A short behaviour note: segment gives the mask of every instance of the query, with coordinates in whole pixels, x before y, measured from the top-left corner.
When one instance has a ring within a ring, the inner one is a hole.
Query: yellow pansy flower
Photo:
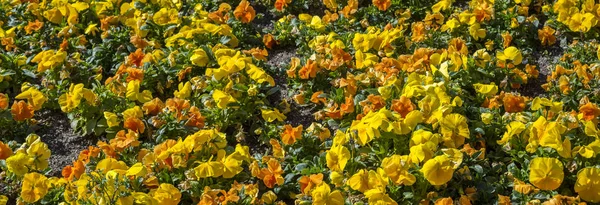
[[[104,174],[108,173],[110,171],[115,170],[119,170],[124,171],[128,169],[127,165],[123,161],[119,161],[113,158],[105,158],[107,159],[103,159],[97,163],[95,170],[97,171],[101,171]]]
[[[442,185],[450,181],[453,175],[454,171],[454,165],[446,155],[441,155],[427,161],[420,170],[423,174],[425,178],[430,184],[435,185]]]
[[[47,101],[47,97],[40,91],[36,88],[25,84],[22,87],[22,93],[21,93],[14,98],[17,99],[21,99],[26,100],[29,105],[33,106],[34,110],[39,110],[41,109],[43,104]]]
[[[47,178],[43,175],[35,172],[25,174],[23,179],[21,192],[20,196],[22,200],[28,203],[33,203],[38,201],[44,197],[48,192]]]
[[[568,26],[572,31],[579,32],[587,32],[593,27],[597,24],[598,20],[594,14],[590,13],[576,13],[572,15],[568,21]]]
[[[261,83],[268,82],[270,86],[275,86],[275,82],[273,78],[269,75],[262,69],[258,67],[253,64],[248,64],[246,72],[247,72],[251,79],[256,81],[257,83]]]
[[[97,24],[89,24],[86,28],[84,32],[85,34],[95,36],[96,34],[99,30],[97,27]]]
[[[37,71],[41,73],[49,69],[52,69],[60,65],[66,60],[67,54],[67,53],[63,51],[48,50],[38,53],[31,61],[31,62],[38,63]]]
[[[217,56],[218,64],[222,66],[221,67],[220,69],[225,71],[229,74],[241,71],[241,70],[245,69],[247,64],[252,63],[252,62],[251,58],[244,56],[241,52],[237,51],[233,56],[229,55],[221,55],[218,53],[222,50],[217,50],[219,51],[215,52],[215,56]]]
[[[157,189],[151,191],[150,194],[152,197],[158,201],[158,204],[165,205],[175,205],[179,204],[182,195],[180,191],[174,186],[171,184],[166,183],[162,183]]]
[[[103,115],[106,120],[108,127],[112,127],[119,126],[120,122],[119,118],[118,118],[117,114],[110,112],[104,112]]]
[[[568,138],[562,139],[561,135],[565,132],[567,128],[563,125],[557,122],[551,122],[547,121],[542,115],[534,122],[532,127],[531,127],[528,147],[528,151],[533,152],[538,145],[552,148],[556,150],[560,156],[567,158],[571,158],[571,144]]]
[[[491,97],[497,94],[498,92],[498,87],[496,84],[492,82],[491,84],[483,84],[479,83],[473,84],[474,87],[477,92],[484,95],[488,97]]]
[[[431,7],[432,11],[435,13],[442,11],[448,10],[451,6],[454,1],[452,0],[442,0],[438,2]]]
[[[498,144],[503,145],[510,141],[511,140],[513,136],[520,134],[521,132],[525,130],[525,126],[523,123],[516,121],[512,121],[514,122],[510,122],[506,127],[507,131],[503,134],[503,136],[500,141],[499,139],[497,142]]]
[[[479,23],[473,23],[469,28],[469,33],[475,40],[484,39],[486,35],[486,31],[483,27],[482,29]]]
[[[152,16],[152,20],[157,24],[163,26],[163,25],[172,24],[177,24],[181,23],[181,19],[179,17],[178,10],[173,8],[171,9],[166,8],[162,8]]]
[[[413,132],[412,133],[411,139],[409,145],[411,147],[415,145],[422,144],[429,142],[431,142],[435,144],[438,144],[440,140],[439,135],[440,134],[433,134],[432,132],[422,129],[421,129]]]
[[[274,110],[262,109],[261,110],[261,114],[262,118],[266,120],[268,122],[272,122],[276,120],[283,122],[286,118],[286,116],[279,111],[279,110],[275,108]]]
[[[441,27],[442,32],[443,31],[447,31],[448,29],[451,33],[452,32],[456,29],[460,27],[461,25],[460,21],[459,21],[455,18],[453,18],[449,20]]]
[[[417,164],[421,162],[426,161],[432,158],[437,148],[437,145],[431,142],[427,142],[421,144],[415,145],[410,147],[410,153],[409,155],[410,161]]]
[[[459,114],[454,113],[449,115],[445,116],[441,122],[441,131],[443,138],[444,143],[447,147],[456,148],[465,143],[465,138],[470,138],[470,133],[467,122],[467,118]]]
[[[43,12],[43,16],[49,21],[55,24],[60,24],[63,20],[63,16],[59,9],[57,8],[53,8]]]
[[[140,163],[136,163],[128,169],[125,175],[127,176],[131,176],[142,177],[146,175],[147,171],[146,167]]]
[[[327,165],[330,170],[339,172],[343,172],[344,169],[351,156],[350,152],[346,147],[339,145],[337,146],[333,146],[329,151],[328,150],[326,155]]]
[[[578,146],[574,148],[573,148],[572,152],[581,155],[581,156],[589,159],[590,158],[596,157],[600,152],[600,140],[596,139],[598,140],[596,140],[592,142],[587,145],[583,146]]]
[[[224,170],[224,166],[222,162],[218,161],[211,161],[209,162],[204,162],[194,168],[194,172],[196,176],[196,177],[200,178],[217,177],[223,175]]]
[[[208,55],[207,54],[204,49],[200,48],[195,50],[194,49],[192,56],[190,57],[190,61],[191,61],[193,65],[200,66],[202,67],[207,65],[209,61]]]
[[[313,200],[313,205],[344,205],[345,201],[342,194],[339,190],[336,190],[332,192],[331,189],[328,184],[324,183],[322,183],[322,184],[316,187],[311,193]]]
[[[131,80],[127,85],[127,90],[126,95],[127,99],[134,101],[138,101],[142,103],[149,102],[152,98],[152,94],[149,90],[145,90],[141,92],[140,91],[140,83],[142,83],[138,80]]]
[[[453,148],[446,148],[442,149],[443,154],[448,157],[448,158],[453,164],[454,169],[457,169],[460,165],[462,162],[464,157],[464,153],[457,149]]]
[[[513,46],[511,46],[502,51],[503,52],[498,52],[496,55],[499,60],[505,62],[509,60],[515,65],[517,65],[521,63],[523,58],[519,49]]]
[[[488,125],[492,122],[494,115],[491,113],[482,113],[480,116],[482,120],[482,122],[487,125]]]
[[[137,204],[155,205],[159,205],[158,201],[147,194],[142,192],[133,192],[132,195],[134,199],[134,203]]]
[[[232,96],[227,93],[220,90],[214,90],[212,96],[216,103],[217,103],[217,107],[223,109],[227,108],[227,105],[236,101]]]
[[[397,201],[396,203],[389,195],[385,193],[385,189],[380,188],[378,189],[373,189],[369,190],[364,193],[366,198],[368,199],[368,203],[370,204],[387,205],[397,205]]]
[[[386,174],[395,185],[401,185],[410,186],[416,182],[416,177],[409,172],[409,168],[413,165],[409,163],[409,159],[407,155],[399,156],[401,155],[392,155],[392,156],[384,158],[381,163],[382,168]]]
[[[183,82],[178,85],[179,90],[178,90],[174,92],[174,96],[181,99],[186,99],[190,97],[192,92],[192,87],[190,82],[185,82],[184,84]]]
[[[277,196],[273,191],[269,191],[265,193],[261,196],[261,199],[264,203],[269,204],[274,204],[277,198]]]
[[[353,46],[357,51],[366,52],[373,47],[374,41],[376,37],[375,35],[371,34],[364,34],[356,33],[353,38],[352,43]]]
[[[134,106],[134,107],[128,109],[124,111],[123,112],[122,114],[124,119],[133,118],[142,118],[144,114],[143,113],[142,109],[138,106]]]
[[[40,171],[46,169],[48,166],[49,161],[47,160],[50,158],[51,152],[50,150],[46,144],[40,141],[36,141],[35,143],[31,144],[29,148],[27,150],[27,154],[28,154],[31,161],[32,168]]]
[[[27,154],[23,152],[15,152],[17,153],[11,156],[6,159],[6,164],[8,168],[8,171],[13,173],[17,175],[18,176],[22,176],[28,172],[29,170],[28,166],[30,166],[31,162],[31,160]]]
[[[479,67],[486,67],[486,63],[487,63],[491,60],[491,56],[489,54],[486,50],[487,49],[478,49],[473,55],[473,59],[475,60],[475,64]]]
[[[473,13],[469,12],[469,10],[465,10],[459,14],[459,19],[461,23],[466,23],[464,24],[472,25],[477,22],[477,18],[476,17]]]
[[[329,178],[331,179],[331,183],[332,183],[336,186],[342,186],[343,184],[344,179],[345,181],[345,176],[341,173],[340,172],[332,171],[330,174]]]
[[[71,84],[68,92],[60,96],[58,100],[62,111],[67,113],[78,107],[81,102],[81,99],[85,99],[88,103],[94,105],[97,98],[97,95],[90,90],[85,88],[83,84]]]
[[[563,110],[563,103],[559,101],[557,102],[553,102],[552,100],[545,98],[536,97],[531,103],[531,110],[538,110],[543,108],[544,107],[550,107],[550,110],[554,112],[559,112]]]
[[[584,200],[589,202],[596,203],[600,202],[600,192],[597,190],[600,190],[600,168],[592,167],[587,167],[580,170],[577,174],[577,180],[575,184],[574,190],[579,194],[579,197]]]
[[[243,156],[239,154],[236,151],[223,159],[223,168],[224,166],[223,178],[231,178],[238,174],[244,170],[242,166],[243,160]]]
[[[372,66],[379,61],[379,59],[376,55],[369,53],[363,53],[362,51],[358,50],[357,50],[355,54],[356,62],[356,67],[357,69],[361,69],[367,67]]]
[[[309,25],[310,27],[318,31],[324,31],[326,25],[324,24],[323,23],[320,17],[315,15],[315,16],[312,17]]]
[[[564,178],[563,165],[558,159],[545,157],[538,157],[531,160],[529,167],[530,170],[529,175],[529,181],[535,186],[543,190],[553,190],[558,188],[561,184]]]
[[[8,197],[4,195],[0,195],[0,205],[6,205],[8,202]]]
[[[353,189],[364,193],[365,192],[371,189],[380,188],[386,188],[388,181],[388,179],[384,177],[385,173],[384,169],[379,168],[377,171],[373,170],[369,170],[363,169],[360,170],[347,180],[347,185]]]
[[[371,111],[365,116],[361,120],[357,120],[353,121],[350,130],[357,131],[356,139],[360,145],[364,145],[368,143],[374,139],[381,136],[380,129],[386,132],[391,132],[401,127],[400,126],[396,126],[392,123],[388,117],[393,116],[392,112],[384,108],[376,112]],[[410,112],[407,116],[407,120],[410,114]]]

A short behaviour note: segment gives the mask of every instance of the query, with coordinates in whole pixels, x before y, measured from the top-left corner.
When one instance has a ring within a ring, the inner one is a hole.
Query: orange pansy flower
[[[309,194],[313,188],[319,185],[323,182],[323,174],[321,173],[317,174],[313,174],[309,176],[302,176],[299,180],[299,181],[301,188],[301,192],[305,194]]]
[[[320,69],[316,62],[312,60],[308,60],[304,66],[300,69],[298,73],[300,78],[303,79],[315,78],[317,73]]]
[[[182,111],[186,109],[190,108],[190,104],[188,100],[177,98],[169,98],[171,99],[167,99],[166,104],[167,109],[171,112],[175,113],[177,117],[178,120],[182,120],[184,116],[183,117]]]
[[[30,34],[34,32],[32,31],[37,31],[41,29],[42,28],[44,23],[36,19],[35,22],[28,22],[27,26],[24,27],[25,32],[29,35]]]
[[[138,133],[143,133],[145,129],[145,127],[144,122],[137,118],[130,117],[130,118],[125,119],[124,126],[124,128],[126,128]]]
[[[391,5],[391,0],[372,0],[372,2],[378,9],[382,11],[386,11]]]
[[[228,21],[229,17],[230,16],[226,15],[231,9],[231,7],[230,5],[226,3],[223,3],[219,5],[219,9],[216,11],[209,13],[208,17],[213,21],[216,23],[221,24],[222,24]]]
[[[281,12],[282,11],[286,8],[289,3],[291,3],[291,0],[276,0],[274,5],[277,10]]]
[[[248,23],[252,21],[255,17],[256,13],[254,9],[247,0],[242,0],[236,9],[234,11],[234,15],[236,18],[237,19],[244,23]]]
[[[279,161],[273,158],[271,158],[267,163],[268,168],[265,168],[261,169],[261,174],[263,178],[262,179],[265,185],[269,188],[274,188],[275,184],[279,185],[283,185],[285,179],[281,176],[284,172]]]
[[[115,138],[111,139],[109,143],[116,150],[120,152],[129,147],[135,147],[139,146],[140,142],[138,140],[138,134],[130,130],[126,133],[125,130],[121,130],[116,134]]]
[[[126,79],[126,82],[131,82],[129,81],[137,80],[141,82],[143,81],[144,76],[144,72],[142,69],[132,68],[127,68],[126,72],[128,75]]]
[[[19,121],[24,121],[24,120],[32,118],[34,115],[34,110],[33,106],[29,105],[24,101],[22,100],[17,102],[17,101],[14,102],[11,108],[11,113],[13,117],[14,120]]]
[[[341,104],[340,110],[341,108],[341,114],[343,115],[351,113],[355,112],[354,111],[354,106],[355,106],[354,102],[354,98],[353,96],[349,96],[345,98],[345,102]]]
[[[165,106],[163,102],[158,98],[154,98],[154,99],[147,102],[143,104],[142,109],[147,115],[155,115],[159,114],[163,110]]]
[[[323,103],[321,104],[325,104],[326,102],[326,98],[324,97],[319,97],[319,95],[323,94],[323,91],[318,91],[314,93],[313,93],[311,97],[310,101],[316,104]]]
[[[133,53],[131,53],[128,57],[128,63],[133,64],[139,67],[140,67],[143,59],[144,59],[145,55],[142,49],[138,49]]]
[[[416,108],[416,106],[411,102],[410,98],[404,97],[406,96],[401,96],[400,99],[396,99],[392,100],[392,105],[391,109],[395,111],[401,115],[403,117],[404,117],[410,112]]]
[[[116,157],[116,153],[112,146],[111,146],[105,142],[101,141],[98,141],[97,145],[102,151],[105,155],[111,158],[115,158]]]
[[[303,125],[300,125],[296,127],[292,127],[291,125],[287,124],[288,125],[284,125],[284,129],[281,135],[282,142],[286,145],[291,145],[293,144],[298,140],[302,138],[302,135]]]
[[[6,110],[8,108],[9,100],[8,96],[2,93],[0,93],[0,110]]]
[[[525,99],[524,97],[511,94],[505,94],[503,100],[503,104],[506,112],[513,113],[515,113],[523,111],[525,108],[526,102],[525,104]]]
[[[266,47],[270,49],[274,47],[273,46],[277,44],[277,43],[273,35],[271,34],[267,34],[263,36],[263,42]]]
[[[92,146],[89,146],[88,149],[82,150],[79,155],[78,157],[78,161],[82,161],[85,164],[89,163],[92,157],[93,158],[98,157],[98,156],[100,153],[100,149],[96,147]]]
[[[78,160],[73,163],[73,166],[69,165],[63,168],[62,173],[61,171],[62,176],[70,181],[74,179],[75,178],[79,178],[84,172],[85,174],[85,166],[83,162],[79,160]]]
[[[579,108],[579,112],[583,115],[583,119],[587,120],[588,121],[595,119],[599,116],[600,116],[600,109],[594,104],[590,102],[587,103],[583,105]]]
[[[199,128],[200,129],[204,127],[205,125],[205,119],[200,112],[199,108],[195,107],[197,106],[192,106],[189,110],[187,114],[188,114],[188,118],[186,124],[186,126],[190,126]]]
[[[0,141],[0,160],[2,160],[6,159],[12,155],[13,153],[13,152],[10,147],[7,146],[7,145]]]

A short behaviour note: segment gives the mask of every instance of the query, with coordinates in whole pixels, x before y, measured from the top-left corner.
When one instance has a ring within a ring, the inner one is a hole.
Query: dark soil
[[[264,6],[259,4],[252,5],[256,11],[257,14],[262,14],[263,16],[258,17],[253,20],[252,24],[256,26],[261,32],[267,32],[273,29],[273,22],[277,20],[278,17],[273,13],[268,10],[269,9]]]
[[[303,125],[306,129],[314,120],[313,114],[314,110],[309,106],[300,106],[292,101],[291,96],[297,93],[291,93],[287,79],[286,72],[290,59],[296,55],[296,48],[292,47],[283,48],[271,50],[269,54],[269,58],[267,65],[271,74],[275,81],[278,91],[270,96],[268,100],[272,105],[276,106],[280,104],[283,100],[287,100],[291,106],[291,110],[287,115],[286,123],[294,126]]]
[[[532,54],[534,62],[525,62],[528,63],[533,64],[538,66],[539,74],[538,79],[529,79],[529,82],[519,90],[522,95],[532,97],[545,96],[545,90],[541,86],[547,82],[547,78],[550,74],[552,69],[551,66],[556,64],[556,63],[563,53],[563,50],[557,45],[556,45],[545,50],[539,51],[535,50]]]
[[[34,129],[34,132],[40,136],[42,141],[46,143],[51,151],[51,156],[49,160],[49,165],[51,169],[50,174],[52,176],[60,176],[63,167],[70,165],[76,160],[81,151],[96,143],[98,137],[92,136],[80,136],[74,133],[70,125],[70,122],[66,115],[59,110],[44,110],[36,114],[35,119],[39,119],[38,124]]]

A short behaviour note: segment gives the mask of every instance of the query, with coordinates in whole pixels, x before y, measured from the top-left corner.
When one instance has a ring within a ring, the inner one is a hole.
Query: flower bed
[[[323,205],[362,204],[592,204],[600,202],[599,126],[600,48],[598,43],[600,6],[593,1],[562,0],[554,1],[528,0],[417,1],[385,0],[309,0],[117,1],[18,0],[0,1],[0,204],[316,204]],[[75,156],[67,167],[55,160],[57,156]],[[80,139],[81,144],[61,143],[64,136]]]

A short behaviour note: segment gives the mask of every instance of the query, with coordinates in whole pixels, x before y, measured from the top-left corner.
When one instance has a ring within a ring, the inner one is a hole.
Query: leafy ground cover
[[[0,2],[0,204],[307,204],[328,205],[357,204],[499,204],[555,205],[564,204],[596,204],[600,202],[600,132],[597,127],[600,115],[600,58],[599,31],[600,5],[593,0],[438,0],[273,0],[147,1],[14,0]]]

